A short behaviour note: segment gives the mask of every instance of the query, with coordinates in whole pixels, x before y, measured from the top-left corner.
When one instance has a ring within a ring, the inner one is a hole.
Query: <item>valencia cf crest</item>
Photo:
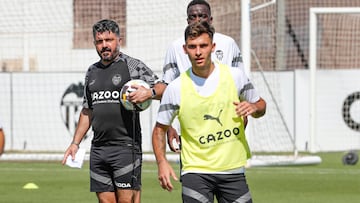
[[[78,84],[70,84],[64,92],[61,98],[60,105],[60,112],[62,120],[66,128],[71,136],[73,136],[75,132],[76,127],[78,123],[79,116],[82,109],[83,98],[84,94],[84,87],[83,83],[79,82]],[[84,139],[85,139],[89,136],[85,135]]]
[[[223,53],[224,54],[222,50],[216,50],[215,52],[216,58],[220,61],[222,61],[223,57]]]
[[[122,79],[121,75],[119,74],[115,74],[117,75],[114,75],[112,79],[112,83],[116,86],[118,86],[120,83]]]

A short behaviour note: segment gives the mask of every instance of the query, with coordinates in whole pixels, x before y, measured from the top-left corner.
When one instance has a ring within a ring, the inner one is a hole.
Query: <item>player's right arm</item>
[[[167,142],[169,147],[171,151],[176,152],[180,152],[180,151],[179,147],[174,146],[173,140],[175,140],[178,146],[180,145],[180,138],[177,132],[173,127],[169,126],[169,127],[166,134],[167,134]],[[168,85],[162,82],[161,82],[154,85],[156,86],[152,87],[154,88],[158,96],[159,94],[161,98],[167,86]]]
[[[168,48],[166,52],[164,63],[163,70],[162,84],[158,86],[161,97],[162,96],[167,85],[174,80],[180,75],[179,62],[182,63],[181,60],[181,56],[178,60],[177,57],[177,52],[179,51],[177,48],[182,40],[183,39],[178,39],[172,43]],[[173,127],[169,126],[167,133],[167,142],[169,147],[171,151],[176,152],[180,152],[178,147],[180,144],[180,138],[177,132]],[[175,146],[173,140],[175,140],[178,146]],[[181,46],[180,52],[181,51],[183,51]],[[188,60],[187,58],[186,56],[186,60]],[[155,90],[158,91],[158,89]]]
[[[152,141],[153,149],[158,167],[158,179],[161,187],[169,191],[172,191],[173,187],[170,177],[177,181],[178,179],[173,169],[166,158],[166,138],[165,134],[169,126],[168,125],[164,125],[157,122],[153,130],[152,137]]]
[[[71,155],[73,160],[75,159],[75,155],[79,148],[79,145],[83,138],[86,134],[90,127],[91,123],[91,115],[92,111],[88,108],[83,108],[80,113],[80,115],[78,123],[73,139],[71,143],[65,152],[64,155],[62,162],[62,164],[65,164],[66,160],[69,155]]]
[[[152,137],[153,150],[157,161],[158,167],[158,176],[161,187],[169,191],[173,190],[173,185],[171,184],[170,177],[173,177],[174,180],[178,180],[172,168],[168,162],[166,158],[166,133],[172,122],[174,118],[177,114],[179,109],[180,97],[178,93],[180,89],[180,78],[177,78],[176,80],[169,84],[165,91],[160,104],[157,117],[156,124],[153,130]]]

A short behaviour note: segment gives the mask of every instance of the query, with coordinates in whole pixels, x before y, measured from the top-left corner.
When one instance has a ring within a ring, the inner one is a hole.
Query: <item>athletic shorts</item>
[[[113,146],[106,146],[98,147],[92,146],[90,154],[90,192],[100,192],[115,191],[115,189],[122,189],[141,190],[141,178],[142,158],[142,154],[137,149],[136,153],[131,147]]]
[[[183,203],[214,203],[214,195],[219,203],[228,203],[232,202],[241,203],[252,203],[252,198],[247,184],[246,179],[244,174],[207,174],[189,173],[182,176],[182,195]]]

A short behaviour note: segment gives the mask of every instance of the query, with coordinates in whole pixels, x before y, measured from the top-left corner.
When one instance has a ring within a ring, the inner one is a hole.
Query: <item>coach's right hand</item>
[[[63,166],[65,164],[68,156],[71,155],[73,161],[75,160],[75,156],[79,148],[79,145],[74,143],[71,143],[67,150],[65,152],[62,162]]]

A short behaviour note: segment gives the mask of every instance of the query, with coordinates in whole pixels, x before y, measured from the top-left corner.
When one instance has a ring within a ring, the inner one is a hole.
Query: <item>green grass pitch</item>
[[[309,166],[256,167],[247,169],[247,179],[255,203],[335,203],[344,202],[351,203],[360,202],[360,163],[352,166],[343,165],[341,160],[344,153],[320,153],[319,155],[323,160],[321,164]],[[63,166],[58,162],[14,162],[2,161],[0,157],[0,202],[5,203],[64,203],[71,202],[82,203],[97,202],[95,194],[89,192],[89,176],[88,163],[86,162],[82,169],[75,169]],[[174,203],[181,202],[181,185],[177,182],[173,182],[176,188],[170,193],[161,189],[158,183],[157,176],[157,168],[155,163],[146,161],[143,165],[142,183],[143,181],[142,194],[142,203]],[[28,183],[34,183],[40,188],[36,189],[23,189],[23,186]],[[174,163],[173,167],[178,171],[178,165]]]

